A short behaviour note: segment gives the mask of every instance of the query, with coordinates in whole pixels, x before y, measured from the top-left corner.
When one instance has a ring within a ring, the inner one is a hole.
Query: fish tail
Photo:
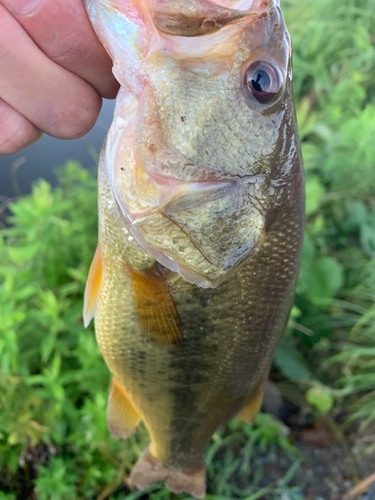
[[[197,498],[204,498],[206,493],[206,472],[204,467],[193,473],[184,471],[173,467],[166,467],[156,458],[152,455],[148,446],[133,469],[130,478],[130,484],[139,489],[144,489],[155,482],[164,481],[167,487],[176,494],[185,492]]]

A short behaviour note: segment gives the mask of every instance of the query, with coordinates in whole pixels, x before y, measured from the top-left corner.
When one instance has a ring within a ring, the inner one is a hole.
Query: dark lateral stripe
[[[169,346],[182,344],[183,335],[181,324],[174,298],[164,269],[160,264],[156,264],[147,271],[136,271],[127,265],[127,270],[130,276],[133,288],[134,301],[139,323],[141,330],[145,337],[161,345]]]

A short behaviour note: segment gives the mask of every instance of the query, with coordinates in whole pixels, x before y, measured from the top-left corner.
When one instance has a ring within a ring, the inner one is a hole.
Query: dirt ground
[[[337,445],[322,449],[315,449],[300,445],[299,447],[303,453],[304,457],[304,461],[292,480],[291,485],[300,487],[304,500],[343,500],[348,493],[355,485],[354,475],[341,447]],[[264,475],[262,483],[266,484],[270,481],[275,480],[288,470],[288,466],[290,466],[290,461],[284,457],[276,464],[266,464],[264,468]],[[370,455],[357,460],[359,480],[369,477],[375,470],[375,451]],[[375,493],[370,497],[366,497],[366,500],[375,500]],[[349,498],[363,498],[363,494]]]
[[[338,442],[338,438],[327,428],[322,425],[302,431],[291,430],[295,446],[303,453],[303,462],[291,481],[290,485],[299,487],[304,500],[375,500],[375,424],[362,432],[357,429],[344,437],[344,441]],[[261,483],[265,485],[278,480],[289,469],[291,462],[286,456],[281,456],[277,463],[264,464],[264,475]],[[372,481],[357,494],[348,495],[358,483],[372,477]]]

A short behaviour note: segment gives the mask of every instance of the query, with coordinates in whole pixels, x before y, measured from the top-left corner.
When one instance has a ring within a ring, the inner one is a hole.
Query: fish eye
[[[251,65],[246,72],[244,86],[247,93],[252,95],[259,103],[265,104],[270,102],[279,94],[282,84],[282,80],[279,71],[274,66],[267,62],[258,61]]]

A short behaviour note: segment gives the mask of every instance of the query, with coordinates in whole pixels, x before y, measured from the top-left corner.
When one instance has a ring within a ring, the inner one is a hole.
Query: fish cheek
[[[265,233],[265,220],[267,209],[266,199],[263,194],[268,181],[264,176],[253,177],[253,178],[236,181],[222,196],[209,200],[202,200],[198,203],[189,202],[186,198],[175,201],[170,204],[164,209],[164,213],[184,231],[209,262],[219,267],[228,277],[233,269],[253,254],[257,252],[264,239]],[[200,194],[195,192],[195,198]]]

